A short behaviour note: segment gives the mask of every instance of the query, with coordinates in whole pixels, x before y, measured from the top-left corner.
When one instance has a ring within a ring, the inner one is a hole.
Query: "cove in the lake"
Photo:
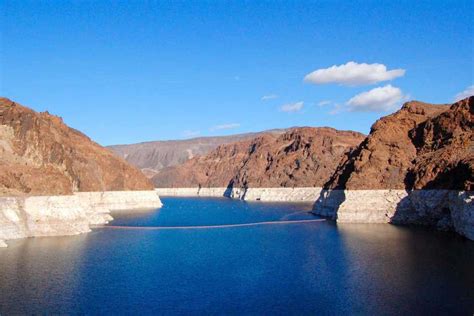
[[[474,310],[474,244],[458,236],[421,228],[399,227],[383,224],[336,224],[331,221],[304,221],[318,219],[309,213],[312,205],[300,204],[248,202],[216,198],[163,198],[164,208],[156,211],[121,213],[114,214],[113,226],[132,227],[178,227],[223,225],[227,227],[204,229],[122,229],[96,228],[92,233],[69,237],[39,238],[10,241],[9,248],[0,250],[0,314],[101,314],[105,313],[134,314],[328,314],[418,314],[422,313],[471,314]],[[269,225],[240,225],[255,223],[297,220],[301,223]]]

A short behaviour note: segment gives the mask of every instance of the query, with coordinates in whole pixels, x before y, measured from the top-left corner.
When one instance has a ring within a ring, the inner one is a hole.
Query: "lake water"
[[[10,248],[0,250],[0,314],[135,314],[429,314],[458,314],[471,315],[474,311],[474,243],[451,234],[416,228],[396,227],[388,225],[336,224],[330,221],[308,223],[203,229],[149,230],[97,228],[91,233],[79,236],[29,239],[9,242]],[[114,214],[113,226],[205,226],[288,220],[316,219],[308,212],[312,205],[292,204],[249,203],[226,199],[184,198],[163,198],[164,206],[160,211]]]

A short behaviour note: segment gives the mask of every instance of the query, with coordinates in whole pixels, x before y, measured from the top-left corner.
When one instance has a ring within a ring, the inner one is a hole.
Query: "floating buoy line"
[[[302,224],[310,223],[321,222],[325,221],[325,219],[315,219],[313,220],[304,220],[282,221],[275,221],[259,222],[249,223],[235,224],[217,225],[195,226],[123,226],[105,225],[95,226],[97,227],[109,229],[130,230],[180,230],[203,229],[220,229],[224,228],[247,227],[253,226],[274,225]]]

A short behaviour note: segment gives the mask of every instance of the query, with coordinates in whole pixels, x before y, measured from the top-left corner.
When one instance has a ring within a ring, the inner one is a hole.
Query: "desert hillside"
[[[0,195],[49,195],[68,194],[79,191],[110,191],[133,190],[147,190],[153,188],[151,182],[139,171],[120,158],[96,143],[80,132],[65,125],[62,119],[46,112],[39,113],[12,101],[6,98],[0,98]]]
[[[159,172],[159,170],[181,164],[197,156],[205,155],[219,146],[239,141],[252,139],[260,135],[266,134],[279,135],[286,131],[283,129],[276,129],[257,133],[249,133],[226,136],[208,137],[203,137],[181,140],[156,141],[133,144],[108,146],[113,152],[141,170],[150,178]]]
[[[372,127],[370,133],[360,146],[349,154],[326,186],[330,188],[353,189],[440,189],[474,190],[474,98],[472,96],[451,105],[435,105],[415,101],[407,103],[398,111],[377,121]]]
[[[350,149],[355,147],[364,139],[364,135],[350,131],[340,131],[330,128],[308,128],[294,128],[282,134],[265,134],[251,139],[220,146],[206,155],[194,158],[181,165],[164,169],[152,178],[156,187],[225,187],[229,186],[238,187],[307,187],[322,186],[332,174],[342,158]]]

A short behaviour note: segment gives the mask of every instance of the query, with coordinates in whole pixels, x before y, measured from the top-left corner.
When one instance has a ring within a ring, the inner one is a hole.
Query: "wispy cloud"
[[[316,84],[325,84],[334,83],[351,86],[373,84],[384,81],[392,80],[405,74],[405,70],[401,69],[387,70],[387,68],[384,64],[374,63],[375,64],[359,63],[351,61],[341,65],[334,65],[328,68],[318,69],[308,74],[304,77],[304,81]]]
[[[472,85],[468,87],[463,91],[459,93],[455,96],[454,101],[458,101],[466,98],[472,96],[474,96],[474,85]]]
[[[262,96],[261,100],[264,101],[275,99],[279,98],[278,97],[278,95],[274,94],[268,94],[270,95],[266,95]]]
[[[340,104],[335,104],[332,109],[328,112],[331,115],[335,115],[340,113],[344,111],[344,107]]]
[[[299,102],[286,104],[285,104],[280,107],[280,111],[283,112],[297,112],[303,109],[304,106],[304,102],[302,101]]]
[[[238,123],[230,123],[226,124],[223,124],[211,127],[210,129],[211,131],[222,130],[234,129],[239,127],[242,126]]]
[[[350,111],[354,111],[369,112],[373,111],[376,112],[384,112],[393,110],[402,100],[407,98],[400,89],[391,85],[387,85],[383,87],[378,87],[368,91],[358,94],[350,99],[347,103]]]
[[[182,132],[182,135],[185,137],[195,137],[200,135],[200,131],[188,130],[186,130]]]
[[[323,100],[318,103],[316,104],[321,107],[328,105],[329,105],[333,102],[329,100]]]

